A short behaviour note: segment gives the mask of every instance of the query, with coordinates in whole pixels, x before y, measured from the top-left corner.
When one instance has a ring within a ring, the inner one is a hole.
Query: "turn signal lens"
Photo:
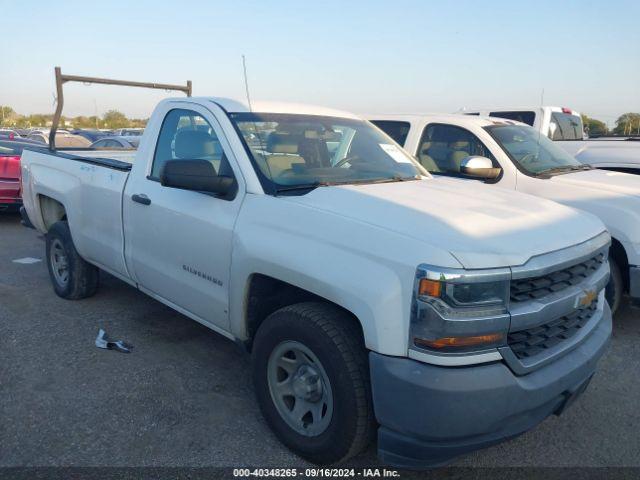
[[[420,280],[419,287],[419,296],[439,297],[441,296],[442,288],[442,282],[437,281],[424,278]]]
[[[504,338],[504,333],[494,333],[485,335],[477,336],[453,337],[445,337],[434,340],[430,340],[419,338],[414,338],[414,344],[419,347],[425,347],[435,349],[439,349],[475,346],[500,343]]]

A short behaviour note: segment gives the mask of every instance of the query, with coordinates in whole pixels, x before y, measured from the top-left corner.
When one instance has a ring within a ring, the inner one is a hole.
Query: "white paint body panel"
[[[406,356],[411,303],[416,269],[420,264],[473,269],[521,265],[534,256],[577,245],[605,230],[598,219],[552,202],[475,183],[426,179],[388,184],[320,187],[303,196],[266,196],[239,137],[225,112],[248,111],[248,106],[232,100],[205,98],[169,99],[159,103],[146,128],[130,172],[58,157],[49,153],[25,151],[23,161],[25,206],[38,231],[47,231],[42,218],[40,195],[51,197],[65,206],[72,234],[81,255],[179,311],[229,337],[241,340],[246,338],[247,287],[253,274],[265,274],[314,293],[350,310],[361,321],[368,349],[388,355]],[[148,178],[159,130],[166,113],[173,108],[195,109],[215,128],[240,186],[235,200],[228,201],[203,194],[164,187]],[[255,102],[253,111],[314,114],[354,118],[352,114],[316,107]],[[132,194],[146,194],[152,201],[148,207],[131,201]],[[202,275],[195,275],[185,266],[198,270]]]

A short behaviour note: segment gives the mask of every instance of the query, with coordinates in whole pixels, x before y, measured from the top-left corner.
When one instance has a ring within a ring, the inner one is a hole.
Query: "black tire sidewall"
[[[66,299],[75,300],[89,297],[95,293],[97,289],[99,280],[99,271],[97,267],[88,263],[80,256],[75,247],[67,221],[59,221],[52,226],[47,233],[46,238],[46,261],[53,288],[56,294],[61,297]],[[56,238],[60,241],[67,257],[69,278],[67,284],[63,286],[58,283],[53,272],[53,267],[51,261],[51,245]]]
[[[610,278],[605,290],[605,295],[613,315],[617,311],[621,302],[624,287],[621,270],[615,259],[609,257],[610,269]]]
[[[262,412],[270,426],[285,445],[303,457],[315,463],[332,463],[344,457],[349,451],[355,437],[358,407],[353,390],[353,383],[346,371],[346,366],[341,352],[323,330],[311,322],[301,322],[301,317],[291,312],[276,312],[262,325],[259,338],[254,345],[253,356],[253,370],[256,393]],[[323,366],[331,384],[333,399],[333,414],[328,429],[316,437],[306,437],[294,431],[281,417],[271,398],[267,377],[267,367],[270,354],[279,344],[287,340],[298,341],[311,350]]]
[[[46,253],[48,270],[55,293],[62,297],[67,297],[72,291],[74,266],[74,257],[70,250],[70,246],[75,251],[68,226],[65,222],[57,222],[48,230],[46,237]],[[51,261],[51,245],[56,238],[60,241],[64,249],[69,266],[69,280],[65,286],[60,285],[57,281],[53,272],[53,267]]]

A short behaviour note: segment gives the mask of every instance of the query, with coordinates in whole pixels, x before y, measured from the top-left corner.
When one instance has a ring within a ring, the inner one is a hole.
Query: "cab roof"
[[[189,100],[201,103],[214,103],[231,113],[245,113],[243,112],[270,113],[301,114],[325,116],[354,119],[359,119],[359,117],[349,112],[330,108],[313,105],[285,102],[263,101],[251,101],[251,107],[244,101],[234,99],[218,97],[193,97]]]
[[[383,120],[388,120],[431,123],[438,123],[438,122],[463,126],[466,125],[477,125],[481,127],[496,125],[524,125],[517,121],[494,117],[461,114],[455,113],[428,113],[426,114],[369,114],[362,116],[370,121]]]

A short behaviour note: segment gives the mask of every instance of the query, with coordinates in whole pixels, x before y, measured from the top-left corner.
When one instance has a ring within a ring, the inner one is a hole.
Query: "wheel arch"
[[[330,304],[335,306],[344,311],[357,327],[364,342],[365,335],[362,323],[356,315],[348,308],[313,292],[269,275],[258,273],[254,273],[248,278],[244,305],[244,322],[246,334],[245,347],[250,351],[256,334],[260,326],[269,315],[282,308],[294,304],[306,302],[314,302]]]
[[[49,196],[42,194],[38,194],[38,204],[43,228],[47,231],[50,229],[52,225],[61,220],[67,220],[67,212],[65,206],[59,201]]]

